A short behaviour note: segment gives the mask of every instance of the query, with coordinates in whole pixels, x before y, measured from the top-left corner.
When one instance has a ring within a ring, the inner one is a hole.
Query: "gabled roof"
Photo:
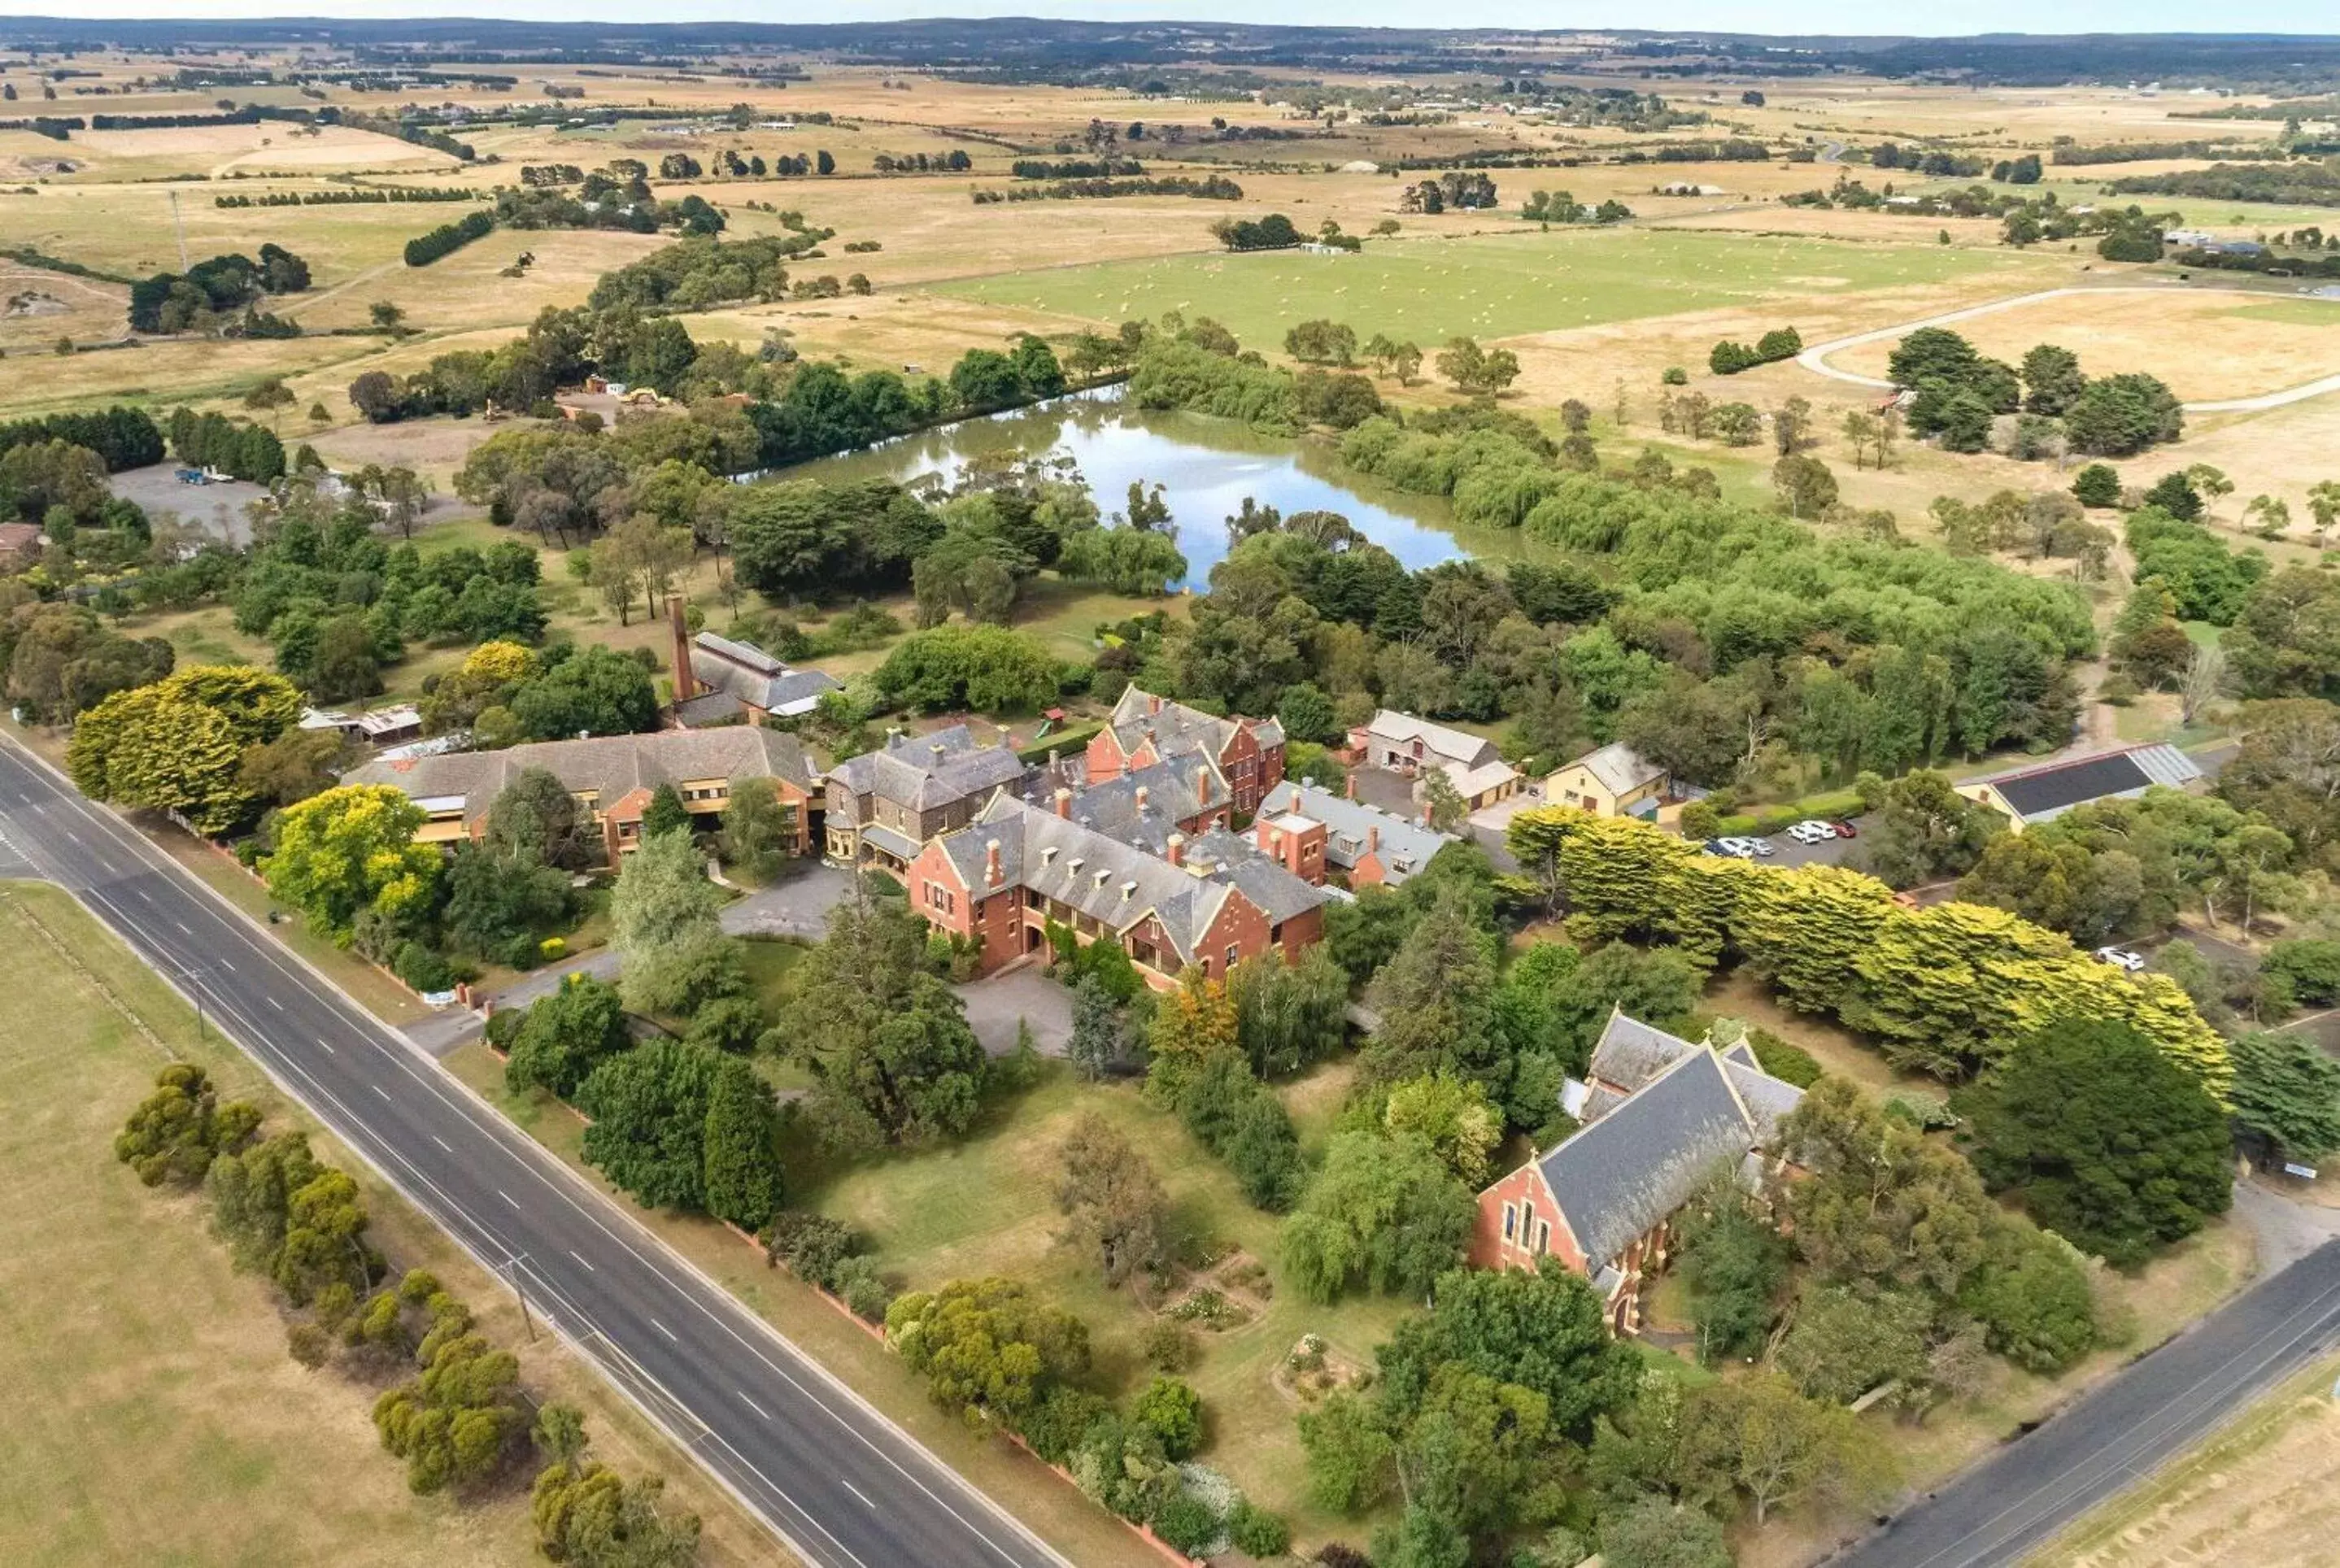
[[[1405,744],[1420,739],[1427,750],[1443,759],[1458,761],[1472,767],[1498,759],[1497,748],[1492,740],[1393,710],[1379,710],[1366,729],[1373,738],[1388,742]]]
[[[1681,1207],[1715,1169],[1736,1169],[1760,1140],[1760,1126],[1734,1090],[1725,1065],[1710,1049],[1698,1048],[1538,1159],[1538,1167],[1592,1270],[1611,1262],[1630,1244]]]
[[[377,759],[343,775],[344,784],[391,784],[414,799],[461,800],[467,819],[483,814],[500,792],[524,769],[540,767],[552,773],[573,794],[594,793],[605,810],[631,792],[700,779],[771,777],[784,779],[808,793],[814,788],[813,773],[796,737],[761,728],[730,727],[699,730],[678,730],[524,744],[496,751],[449,753],[396,760]]]
[[[918,811],[932,809],[1013,783],[1023,774],[1023,762],[1006,747],[978,747],[967,727],[961,723],[922,735],[893,735],[881,749],[852,758],[830,769],[828,777],[854,794],[881,798]]]
[[[753,645],[702,631],[694,640],[690,659],[693,678],[710,690],[722,691],[768,712],[786,712],[811,703],[828,691],[842,690],[841,683],[818,670],[795,669]]]
[[[1106,723],[1125,752],[1133,752],[1150,738],[1157,755],[1165,759],[1200,748],[1216,761],[1241,724],[1248,721],[1254,736],[1263,747],[1283,744],[1284,738],[1279,721],[1273,719],[1253,721],[1224,718],[1146,692],[1134,685],[1125,689]]]
[[[2154,785],[2181,787],[2203,778],[2202,769],[2184,752],[2167,743],[2153,743],[2002,772],[1972,781],[1990,785],[2023,822],[2047,821],[2077,806],[2101,799],[2134,798]]]
[[[1679,1061],[1700,1049],[1699,1046],[1627,1016],[1614,1007],[1591,1054],[1588,1074],[1593,1080],[1612,1085],[1631,1095]]]
[[[1196,751],[1160,761],[1103,782],[1073,787],[1069,809],[1073,819],[1116,839],[1159,856],[1165,854],[1169,836],[1208,810],[1231,805],[1232,794],[1215,762]],[[1069,776],[1068,770],[1041,769],[1026,779],[1026,800],[1041,809],[1054,810],[1053,779]]]
[[[1122,933],[1153,914],[1182,963],[1197,958],[1197,945],[1227,901],[1238,893],[1276,921],[1323,903],[1327,896],[1254,852],[1223,861],[1182,868],[1088,827],[1004,792],[995,797],[969,826],[935,840],[964,885],[977,895],[986,889],[991,847],[997,845],[1002,886],[1030,888]],[[1229,834],[1199,835],[1197,841],[1215,849],[1219,839],[1241,847]]]
[[[1626,794],[1665,775],[1665,770],[1621,742],[1613,742],[1581,757],[1566,766],[1584,768],[1602,788],[1613,795]]]
[[[1369,834],[1378,831],[1379,853],[1387,880],[1400,883],[1424,867],[1443,846],[1455,840],[1453,835],[1439,833],[1419,822],[1309,784],[1286,779],[1269,791],[1260,805],[1263,815],[1292,811],[1324,825],[1327,830],[1327,858],[1334,866],[1351,869],[1366,852]]]

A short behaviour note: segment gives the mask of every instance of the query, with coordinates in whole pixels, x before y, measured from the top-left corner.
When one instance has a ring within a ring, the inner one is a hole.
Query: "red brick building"
[[[1781,1119],[1800,1101],[1800,1090],[1764,1074],[1743,1042],[1718,1051],[1711,1044],[1693,1044],[1613,1012],[1592,1057],[1589,1084],[1571,1083],[1564,1107],[1582,1121],[1579,1130],[1481,1192],[1469,1256],[1477,1267],[1534,1267],[1548,1255],[1591,1281],[1602,1296],[1611,1328],[1620,1335],[1638,1332],[1642,1282],[1663,1268],[1671,1248],[1671,1219],[1718,1171],[1760,1184]]]
[[[937,929],[980,944],[979,972],[989,973],[1018,958],[1045,953],[1050,924],[1069,928],[1079,941],[1115,940],[1150,986],[1167,990],[1190,964],[1221,979],[1239,962],[1276,949],[1294,959],[1321,938],[1324,891],[1288,868],[1310,860],[1304,843],[1277,829],[1260,828],[1261,841],[1275,843],[1274,857],[1225,830],[1212,829],[1191,839],[1173,831],[1160,858],[1075,820],[1069,791],[1060,791],[1051,810],[1002,793],[969,826],[927,844],[910,866],[907,882],[911,905]]]
[[[1086,756],[1088,780],[1094,785],[1157,763],[1199,753],[1215,767],[1227,784],[1237,813],[1256,811],[1261,799],[1284,777],[1284,735],[1276,719],[1225,719],[1130,687],[1125,690],[1105,728],[1089,741]]]

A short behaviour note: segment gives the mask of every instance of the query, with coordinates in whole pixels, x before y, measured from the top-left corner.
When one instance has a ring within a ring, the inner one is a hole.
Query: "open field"
[[[1354,326],[1362,338],[1379,332],[1430,346],[1459,334],[1500,338],[1763,302],[1801,301],[1988,275],[2016,293],[2039,268],[2030,258],[1952,247],[1870,246],[1785,238],[1747,239],[1687,232],[1623,229],[1518,235],[1449,245],[1407,240],[1373,244],[1363,254],[1334,256],[1285,253],[1109,263],[974,281],[944,291],[967,298],[1103,322],[1175,311],[1218,319],[1247,342],[1266,349],[1280,344],[1284,328],[1313,316],[1328,315]]]
[[[285,1353],[282,1323],[261,1282],[234,1273],[193,1198],[143,1188],[111,1156],[111,1137],[172,1049],[204,1063],[227,1097],[256,1098],[280,1125],[297,1120],[250,1064],[215,1037],[198,1041],[190,1012],[59,890],[14,883],[0,890],[0,933],[30,961],[0,1005],[0,1057],[8,1070],[15,1112],[0,1142],[0,1175],[13,1198],[0,1229],[0,1285],[11,1305],[0,1331],[0,1379],[21,1399],[9,1445],[15,1484],[0,1496],[0,1560],[28,1565],[142,1562],[198,1565],[283,1563],[522,1564],[535,1558],[524,1477],[477,1503],[410,1495],[398,1463],[382,1452],[368,1413],[375,1389],[335,1372],[304,1373]],[[531,1390],[585,1404],[597,1452],[623,1470],[665,1473],[671,1503],[703,1513],[709,1562],[771,1562],[778,1549],[548,1338],[528,1346],[516,1315],[491,1283],[344,1154],[333,1156],[366,1188],[376,1238],[400,1265],[429,1265],[480,1311],[483,1329],[521,1354]]]
[[[1970,317],[1953,327],[1982,352],[2015,364],[2035,344],[2052,342],[2075,349],[2090,375],[2139,371],[2160,375],[2185,402],[2247,397],[2295,386],[2340,369],[2340,300],[2251,297],[2251,293],[2205,289],[2173,288],[2152,297],[2127,290],[2066,294]],[[1845,349],[1829,362],[1841,370],[1883,378],[1897,338]]]

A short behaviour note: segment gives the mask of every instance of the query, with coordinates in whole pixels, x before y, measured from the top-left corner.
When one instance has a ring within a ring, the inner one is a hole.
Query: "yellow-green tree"
[[[369,909],[392,918],[426,906],[441,869],[441,855],[434,847],[413,842],[426,815],[397,789],[385,785],[342,786],[289,808],[278,818],[276,850],[262,861],[262,870],[273,894],[301,910],[315,927],[346,945],[358,915]]]
[[[240,762],[245,750],[276,739],[294,723],[301,709],[298,691],[283,677],[246,666],[193,666],[155,683],[114,694],[78,719],[66,760],[76,784],[90,797],[129,806],[179,812],[200,831],[215,834],[233,827],[252,812],[256,799],[241,778]]]

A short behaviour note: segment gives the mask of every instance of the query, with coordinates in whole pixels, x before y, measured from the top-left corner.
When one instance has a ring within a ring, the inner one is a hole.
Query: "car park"
[[[1786,829],[1787,836],[1799,844],[1809,846],[1833,840],[1839,835],[1829,823],[1815,819],[1807,819],[1792,825]]]
[[[2147,968],[2147,960],[2142,955],[2131,950],[2107,946],[2096,950],[2094,956],[2100,960],[2131,973],[2142,972]]]
[[[1716,840],[1725,853],[1742,858],[1769,858],[1774,853],[1771,845],[1765,839],[1748,837],[1727,837]]]

